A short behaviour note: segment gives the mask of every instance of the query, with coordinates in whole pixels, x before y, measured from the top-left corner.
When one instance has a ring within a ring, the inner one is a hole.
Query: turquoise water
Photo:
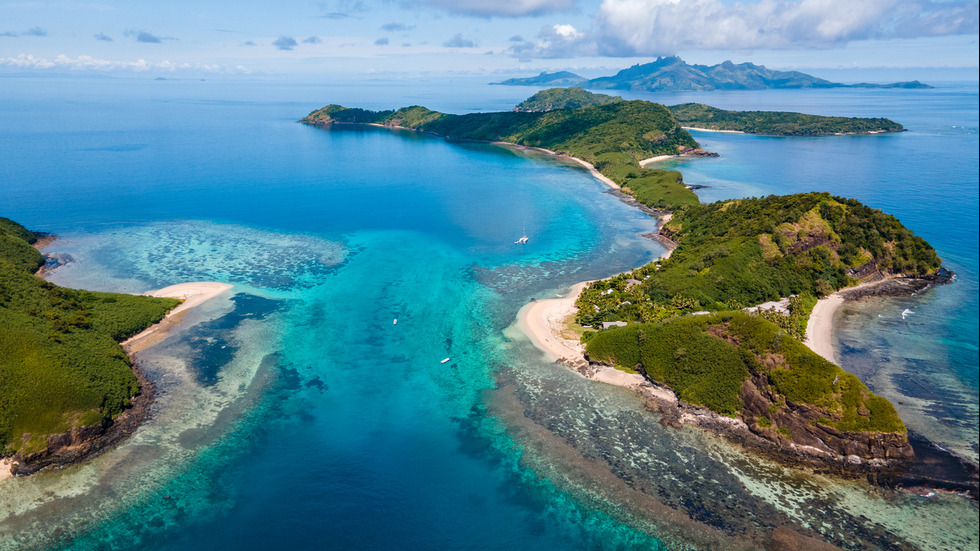
[[[664,250],[643,236],[656,222],[610,195],[583,171],[539,156],[376,129],[322,131],[292,122],[330,101],[375,108],[417,103],[454,112],[507,109],[531,91],[470,82],[317,86],[227,83],[5,79],[0,171],[2,215],[62,237],[50,250],[73,258],[51,280],[85,288],[137,292],[185,281],[214,280],[235,284],[233,291],[194,311],[177,335],[141,354],[141,365],[159,384],[152,417],[133,438],[86,465],[0,483],[0,547],[93,549],[282,548],[574,549],[749,548],[764,545],[773,528],[785,526],[856,549],[908,545],[928,549],[977,546],[977,512],[963,499],[944,495],[927,499],[799,473],[750,456],[706,433],[663,428],[632,392],[584,380],[547,360],[509,325],[528,298],[553,296],[574,282],[611,275],[655,259]],[[704,197],[762,193],[799,170],[772,162],[763,150],[819,157],[834,153],[837,142],[705,136],[702,142],[726,155],[717,162],[683,165],[688,182],[712,182]],[[976,229],[972,225],[972,250],[953,241],[940,254],[960,257],[960,281],[923,297],[972,296],[976,314]],[[976,387],[976,374],[954,359],[936,370],[949,383]],[[954,172],[974,188],[949,192],[976,205],[976,172]],[[935,317],[943,330],[975,347],[977,340]],[[889,354],[899,346],[846,339],[841,340]],[[512,243],[525,230],[532,240],[523,248]],[[899,217],[929,240],[928,230]],[[852,194],[876,206],[878,197]]]

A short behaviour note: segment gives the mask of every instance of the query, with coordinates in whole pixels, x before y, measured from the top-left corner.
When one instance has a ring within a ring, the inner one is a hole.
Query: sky
[[[597,76],[665,55],[678,55],[690,63],[753,62],[776,69],[919,68],[963,69],[977,79],[980,8],[977,0],[605,0],[318,0],[278,1],[248,0],[0,1],[0,73],[76,73],[162,75],[344,76],[357,75],[423,76],[430,75],[532,75],[543,71],[572,70],[586,76]]]

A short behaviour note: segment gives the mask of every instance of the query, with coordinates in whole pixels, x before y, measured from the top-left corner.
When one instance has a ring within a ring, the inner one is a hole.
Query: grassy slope
[[[661,154],[677,154],[679,146],[698,147],[692,136],[678,126],[665,106],[643,101],[624,101],[578,109],[564,109],[545,112],[508,112],[453,115],[439,113],[417,106],[391,111],[375,112],[330,105],[313,112],[301,122],[322,126],[334,123],[366,123],[399,126],[430,132],[450,138],[509,142],[527,146],[545,148],[582,159],[592,164],[602,173],[639,197],[646,205],[658,208],[675,208],[699,204],[696,195],[685,188],[679,172],[639,168],[638,161]]]
[[[789,112],[754,111],[730,111],[696,103],[687,103],[669,107],[676,120],[686,126],[720,130],[731,130],[757,134],[793,136],[815,136],[845,133],[894,132],[904,130],[903,125],[884,118],[866,118],[832,117]]]
[[[857,282],[849,274],[862,265],[896,273],[923,274],[936,270],[941,262],[931,246],[902,226],[898,219],[852,200],[832,197],[823,192],[730,201],[692,207],[676,213],[664,230],[680,243],[669,259],[589,286],[580,299],[579,323],[592,326],[606,320],[656,321],[681,313],[702,310],[711,311],[740,308],[792,295],[821,296]]]
[[[45,448],[48,435],[64,432],[74,427],[96,424],[121,412],[139,390],[128,358],[118,343],[161,319],[179,300],[73,290],[53,285],[33,275],[44,259],[30,244],[34,236],[13,221],[0,217],[0,326],[3,330],[0,334],[0,453],[20,451],[26,454]]]
[[[540,91],[516,106],[513,110],[528,112],[542,112],[560,109],[576,109],[624,101],[622,97],[593,93],[578,87],[570,88],[552,88]]]
[[[874,395],[855,378],[811,352],[800,341],[816,297],[857,282],[851,275],[859,267],[904,274],[925,274],[939,268],[940,260],[930,245],[903,227],[897,219],[853,200],[837,198],[823,192],[722,202],[689,208],[677,213],[665,229],[680,243],[670,258],[589,286],[578,299],[578,323],[597,326],[603,321],[625,320],[633,323],[625,328],[586,333],[589,358],[635,369],[639,364],[652,379],[669,385],[684,399],[730,415],[738,412],[741,383],[752,373],[765,373],[775,389],[791,402],[810,404],[826,410],[830,424],[842,430],[897,432],[904,431],[890,403]],[[788,295],[799,295],[791,300],[789,317],[771,313],[755,316],[730,311]],[[684,315],[701,310],[717,312],[707,316]],[[829,385],[836,377],[838,386]]]
[[[773,391],[786,401],[797,404],[809,404],[824,411],[826,424],[844,431],[904,432],[905,428],[891,403],[873,393],[853,375],[817,355],[768,320],[740,312],[723,312],[707,316],[687,316],[660,323],[635,324],[598,333],[588,342],[587,351],[591,359],[632,368],[641,367],[650,379],[669,385],[683,399],[727,415],[737,415],[741,408],[739,393],[743,382],[752,374],[760,374],[766,377]]]

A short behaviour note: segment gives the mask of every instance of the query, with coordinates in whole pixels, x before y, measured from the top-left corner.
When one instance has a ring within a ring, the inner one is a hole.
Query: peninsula
[[[374,111],[330,105],[312,112],[299,122],[318,127],[348,124],[364,124],[421,131],[453,140],[475,140],[536,148],[549,153],[568,156],[599,173],[610,186],[635,195],[638,200],[651,208],[666,209],[698,204],[697,196],[685,186],[680,172],[641,168],[644,160],[661,156],[712,156],[716,154],[704,151],[663,105],[638,100],[615,102],[576,109],[559,109],[542,112],[505,112],[456,115],[440,113],[417,105],[389,111]]]
[[[727,61],[712,66],[688,64],[677,56],[661,57],[650,63],[634,65],[611,76],[588,79],[566,71],[555,73],[542,73],[534,77],[510,79],[492,84],[538,86],[577,86],[590,89],[612,89],[654,91],[690,91],[835,88],[931,88],[931,86],[915,81],[880,84],[861,83],[851,85],[833,82],[796,71],[778,71],[750,63],[737,64]]]
[[[773,449],[782,450],[800,462],[846,471],[894,469],[913,455],[904,426],[889,401],[874,394],[858,379],[805,347],[802,342],[816,299],[861,283],[878,282],[878,293],[908,293],[951,279],[932,247],[888,215],[857,202],[820,192],[718,202],[679,210],[660,230],[661,235],[679,244],[670,257],[607,280],[593,283],[578,297],[576,322],[583,326],[610,328],[585,333],[585,355],[590,361],[616,366],[670,388],[683,401],[739,421],[753,437]]]
[[[878,134],[905,131],[901,124],[886,118],[868,118],[813,115],[793,112],[761,111],[738,111],[724,110],[698,103],[687,103],[668,107],[674,119],[686,129],[745,133],[776,136],[821,136],[863,134]],[[626,101],[621,97],[589,92],[581,88],[553,88],[540,91],[515,107],[513,111],[542,112],[558,109],[573,109]]]
[[[158,322],[168,316],[172,323],[180,319],[181,312],[228,289],[228,285],[213,283],[184,284],[145,296],[76,290],[54,285],[34,275],[46,261],[35,247],[37,236],[12,220],[0,217],[0,339],[0,477],[29,474],[44,467],[72,463],[96,454],[133,431],[146,415],[153,388],[135,368],[127,352],[134,353],[160,337]],[[141,341],[138,347],[119,345],[132,337]]]
[[[683,184],[679,173],[639,168],[645,157],[697,151],[698,144],[681,127],[668,108],[651,102],[597,99],[590,93],[552,91],[547,97],[527,100],[518,111],[450,116],[417,106],[379,112],[329,105],[299,121],[319,128],[352,123],[423,131],[451,139],[505,142],[575,156],[663,217],[658,239],[674,249],[669,257],[619,276],[586,285],[577,299],[576,329],[584,331],[585,357],[576,358],[580,345],[569,338],[560,313],[569,311],[570,300],[534,311],[550,320],[546,329],[521,322],[536,342],[553,341],[554,356],[616,385],[646,380],[665,400],[664,423],[676,422],[678,404],[693,411],[700,424],[738,436],[745,443],[787,461],[815,465],[837,473],[896,473],[914,454],[905,427],[891,403],[872,392],[854,376],[809,350],[802,342],[809,314],[818,298],[866,280],[901,280],[916,288],[949,280],[933,248],[890,216],[856,201],[818,193],[726,201],[703,206]],[[789,296],[783,311],[748,307]],[[534,109],[541,101],[560,108]]]

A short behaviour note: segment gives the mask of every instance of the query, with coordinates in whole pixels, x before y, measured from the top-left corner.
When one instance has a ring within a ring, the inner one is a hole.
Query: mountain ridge
[[[616,89],[650,91],[693,91],[827,88],[932,88],[928,85],[915,81],[880,84],[865,83],[853,84],[836,83],[798,71],[778,71],[748,62],[736,64],[729,60],[711,66],[686,63],[678,56],[669,56],[644,64],[637,64],[619,71],[616,75],[588,79],[567,71],[552,73],[543,72],[536,77],[514,78],[492,84],[504,85],[555,86],[577,86],[590,89]]]

